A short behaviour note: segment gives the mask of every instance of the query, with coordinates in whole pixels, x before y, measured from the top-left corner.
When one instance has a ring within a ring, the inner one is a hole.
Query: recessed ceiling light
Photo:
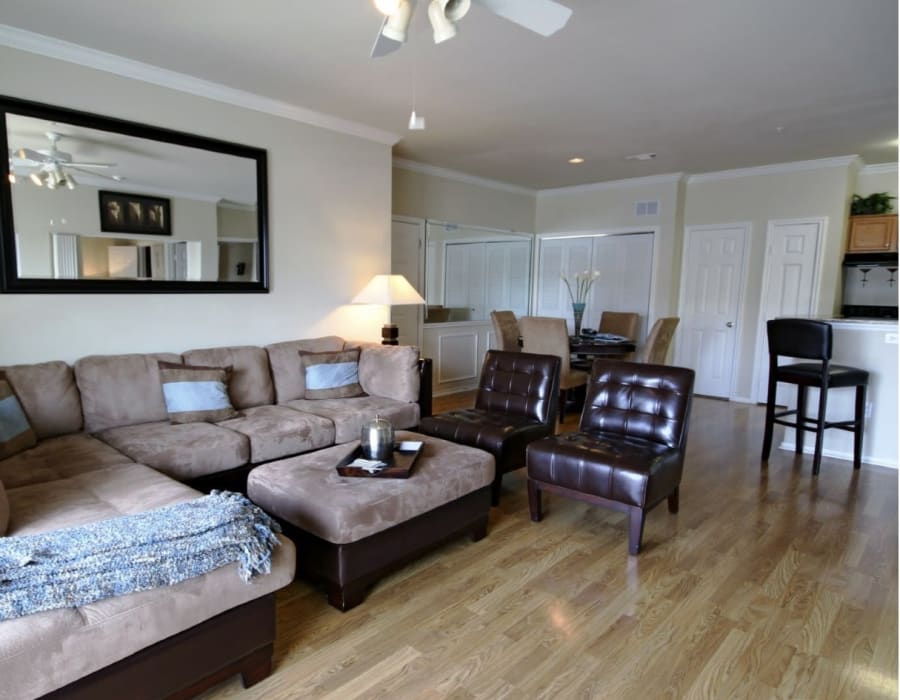
[[[625,160],[636,160],[645,161],[655,159],[657,154],[655,153],[642,153],[640,154],[634,154],[625,156]]]
[[[585,162],[585,159],[582,157],[572,157],[567,161],[571,164],[580,164]]]

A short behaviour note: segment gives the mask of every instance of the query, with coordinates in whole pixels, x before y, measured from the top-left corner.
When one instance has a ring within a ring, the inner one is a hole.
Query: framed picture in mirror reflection
[[[119,192],[100,190],[99,197],[101,232],[133,233],[159,235],[171,235],[171,208],[169,199]]]

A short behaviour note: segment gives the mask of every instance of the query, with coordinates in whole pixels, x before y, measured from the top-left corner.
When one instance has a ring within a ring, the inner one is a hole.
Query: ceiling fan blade
[[[90,176],[118,182],[122,181],[126,178],[119,176],[109,176],[90,170],[88,170],[69,164],[64,167]]]
[[[571,9],[553,0],[472,0],[476,3],[502,17],[536,33],[546,36],[554,34],[566,25],[572,13]]]
[[[62,164],[67,167],[75,167],[75,166],[83,168],[105,168],[114,167],[117,165],[114,163],[86,162],[66,162]]]
[[[20,159],[33,161],[38,163],[53,162],[50,158],[44,154],[29,148],[22,148],[24,149],[19,149],[13,152],[13,156]]]
[[[371,51],[371,58],[378,58],[393,52],[400,48],[404,44],[384,36],[382,32],[387,23],[389,18],[385,17],[382,23]]]

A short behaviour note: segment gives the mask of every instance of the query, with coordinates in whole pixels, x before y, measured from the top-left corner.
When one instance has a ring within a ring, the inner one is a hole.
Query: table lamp
[[[357,304],[377,304],[390,306],[427,304],[425,301],[403,275],[377,274],[351,302]],[[398,345],[399,330],[396,324],[386,323],[382,329],[382,345]]]

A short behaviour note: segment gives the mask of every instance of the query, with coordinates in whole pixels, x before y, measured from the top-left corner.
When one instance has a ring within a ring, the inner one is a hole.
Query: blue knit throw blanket
[[[255,573],[270,573],[272,548],[278,543],[275,533],[280,531],[278,524],[241,494],[215,491],[207,496],[146,512],[35,535],[0,537],[0,621],[45,610],[85,605],[98,600],[180,582],[237,561],[241,579],[247,583]]]

